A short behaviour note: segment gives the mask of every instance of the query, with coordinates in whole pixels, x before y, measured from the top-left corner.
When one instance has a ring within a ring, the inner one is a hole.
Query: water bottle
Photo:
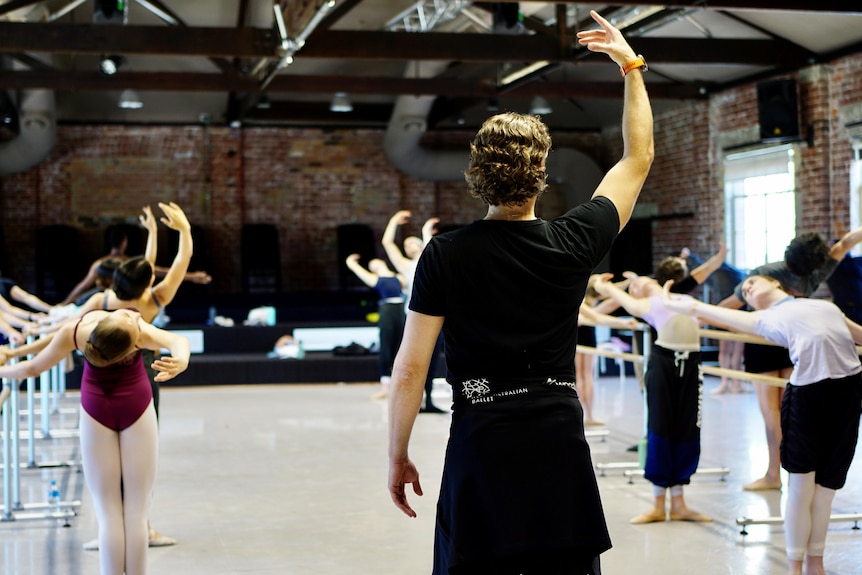
[[[302,340],[297,340],[297,353],[296,358],[299,359],[304,359],[305,355],[305,351],[303,345]]]
[[[51,480],[49,485],[48,496],[48,503],[51,507],[55,507],[58,511],[60,508],[60,492],[56,480]]]

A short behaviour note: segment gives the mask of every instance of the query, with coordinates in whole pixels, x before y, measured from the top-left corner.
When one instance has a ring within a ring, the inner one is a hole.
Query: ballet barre
[[[762,383],[776,387],[784,388],[789,379],[753,373],[714,366],[707,366],[701,365],[700,370],[702,374],[720,376],[725,376],[734,379],[756,383]]]
[[[69,519],[77,515],[75,508],[81,506],[81,501],[62,501],[22,503],[20,497],[20,469],[40,469],[46,467],[66,467],[78,464],[74,462],[36,462],[33,440],[39,432],[34,429],[34,401],[35,379],[30,377],[27,381],[28,401],[28,432],[22,432],[19,428],[19,418],[18,399],[20,388],[20,382],[9,379],[3,379],[0,406],[2,410],[3,508],[0,521],[5,522],[24,520],[55,519],[67,527],[70,526]],[[58,412],[57,398],[61,387],[56,381],[56,375],[50,369],[42,393],[43,415],[50,410],[48,399],[53,386],[55,398],[55,406]],[[20,440],[24,436],[30,440],[30,460],[27,464],[20,461]],[[43,435],[46,439],[53,435]],[[60,430],[70,432],[75,430]]]
[[[692,476],[719,476],[721,481],[726,481],[726,476],[730,474],[730,469],[725,467],[718,467],[714,468],[698,468]],[[629,479],[628,483],[633,484],[633,477],[645,475],[644,469],[628,469],[623,471],[623,475]]]
[[[745,537],[748,533],[746,528],[750,525],[784,525],[784,518],[779,516],[766,517],[768,518],[756,519],[745,517],[740,517],[736,519],[736,524],[742,527],[740,534]],[[859,521],[862,520],[862,514],[834,514],[829,517],[829,522],[853,522],[852,530],[860,530]]]
[[[604,463],[600,462],[595,464],[595,468],[599,473],[601,477],[605,477],[608,470],[621,469],[635,469],[639,468],[639,462],[610,462]]]
[[[607,349],[602,349],[589,346],[578,346],[577,351],[588,355],[592,355],[624,360],[636,363],[643,363],[643,357],[635,354]],[[610,434],[606,428],[601,430],[585,430],[585,437],[601,437],[602,441],[606,441],[606,437]]]
[[[584,435],[587,438],[594,437],[600,437],[602,442],[606,441],[606,437],[611,433],[606,429],[597,429],[595,430],[585,430]]]
[[[592,355],[605,357],[613,359],[620,359],[634,363],[643,364],[644,360],[643,356],[628,352],[620,352],[613,350],[579,345],[577,348],[578,353],[582,353],[588,355]]]
[[[781,347],[780,345],[757,336],[717,329],[705,329],[701,328],[698,332],[701,337],[709,339],[725,340]],[[857,353],[862,356],[862,346],[856,346]]]

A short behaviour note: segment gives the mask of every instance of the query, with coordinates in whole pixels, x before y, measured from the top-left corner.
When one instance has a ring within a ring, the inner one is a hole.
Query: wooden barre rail
[[[747,381],[767,384],[771,386],[783,388],[787,385],[788,379],[777,377],[746,372],[738,370],[709,366],[701,365],[700,368],[701,373],[705,374],[728,377],[732,379],[738,379],[743,381]]]
[[[780,345],[769,341],[761,337],[747,334],[725,331],[727,330],[707,329],[700,329],[697,331],[702,338],[734,341],[781,347]],[[862,346],[856,346],[857,354],[862,355]]]
[[[614,359],[620,359],[634,363],[644,363],[644,359],[642,355],[625,352],[620,352],[592,347],[577,345],[577,352],[588,355],[592,355],[606,357]]]
[[[704,329],[702,328],[698,330],[699,335],[704,338],[734,341],[774,346],[778,346],[778,345],[761,337],[747,334],[732,332],[724,330],[710,329]]]

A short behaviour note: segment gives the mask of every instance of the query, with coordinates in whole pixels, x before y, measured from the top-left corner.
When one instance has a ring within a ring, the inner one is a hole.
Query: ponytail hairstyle
[[[113,321],[108,317],[98,322],[88,338],[83,351],[84,356],[90,364],[96,367],[103,367],[116,362],[128,355],[130,351],[134,350],[134,343],[131,333]]]
[[[113,282],[113,288],[118,299],[125,301],[133,300],[139,298],[150,285],[153,277],[153,269],[150,263],[142,256],[138,256],[130,259],[124,262],[114,271]]]

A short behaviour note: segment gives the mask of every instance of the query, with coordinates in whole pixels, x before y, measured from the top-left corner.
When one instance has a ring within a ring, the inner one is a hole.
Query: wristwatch
[[[627,73],[636,68],[640,68],[644,72],[648,71],[648,66],[643,56],[639,54],[635,59],[630,61],[623,65],[620,69],[621,76],[624,77],[628,74]]]

